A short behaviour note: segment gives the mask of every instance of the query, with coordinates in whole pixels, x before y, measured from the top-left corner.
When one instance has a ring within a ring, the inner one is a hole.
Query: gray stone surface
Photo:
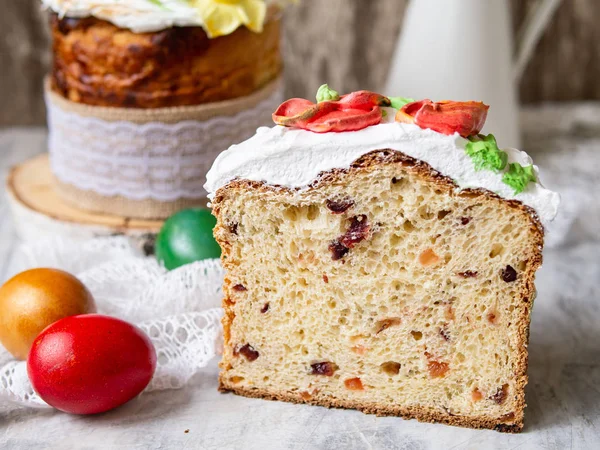
[[[587,106],[572,110],[529,110],[525,116],[531,125],[527,131],[525,147],[542,170],[546,184],[564,194],[569,215],[563,221],[563,232],[544,253],[544,264],[537,277],[538,296],[535,303],[531,328],[529,382],[527,389],[526,427],[522,434],[512,435],[427,424],[393,418],[380,418],[355,412],[264,401],[218,394],[215,361],[185,389],[145,395],[114,411],[94,417],[78,417],[55,412],[17,410],[0,417],[0,448],[15,449],[80,449],[113,448],[152,449],[189,448],[206,449],[292,449],[296,450],[325,449],[600,449],[600,216],[600,112],[597,105]],[[0,170],[44,150],[45,132],[40,129],[13,129],[0,132]],[[0,278],[5,271],[15,244],[14,230],[3,196],[0,200]],[[591,108],[577,120],[568,121],[582,108]]]

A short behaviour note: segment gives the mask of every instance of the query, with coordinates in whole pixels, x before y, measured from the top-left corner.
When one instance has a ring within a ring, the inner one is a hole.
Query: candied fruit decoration
[[[400,368],[401,368],[401,364],[397,362],[392,361],[383,362],[380,366],[383,372],[391,376],[399,374]]]
[[[243,285],[241,284],[237,284],[233,286],[233,290],[240,292],[246,291],[248,289]]]
[[[496,393],[489,397],[489,398],[499,405],[502,405],[505,401],[508,395],[509,384],[505,384],[500,388],[498,389]]]
[[[376,330],[377,328],[376,334],[378,334],[391,327],[392,326],[396,326],[401,324],[401,319],[397,317],[393,317],[395,318],[388,318],[381,320],[376,323]]]
[[[269,311],[270,305],[269,301],[268,303],[267,301],[263,306],[260,311],[263,315],[264,314]]]
[[[496,314],[492,312],[491,312],[487,314],[487,319],[490,323],[495,325],[496,324],[498,319]]]
[[[483,399],[483,394],[478,390],[480,389],[476,388],[472,391],[471,397],[473,402],[475,402],[479,401]]]
[[[249,344],[244,345],[238,349],[238,353],[242,355],[250,362],[255,361],[259,356],[259,352],[255,349]]]
[[[344,246],[350,249],[354,247],[354,246],[367,238],[370,230],[370,226],[368,223],[366,215],[360,215],[352,218],[351,223],[349,228],[344,235],[339,238],[339,242]]]
[[[472,217],[460,217],[461,225],[465,226],[466,225],[472,220]]]
[[[361,379],[357,377],[354,378],[346,379],[344,382],[345,387],[350,390],[359,391],[365,390],[364,389]]]
[[[451,135],[457,132],[464,138],[478,134],[483,127],[485,123],[489,107],[481,102],[476,102],[472,101],[466,102],[451,101],[447,100],[435,102],[425,98],[424,100],[408,103],[398,110],[395,119],[397,122],[414,124],[422,128],[430,129],[446,135]]]
[[[319,133],[353,131],[360,130],[369,126],[379,124],[383,116],[381,106],[390,106],[390,100],[382,95],[367,91],[359,91],[343,96],[336,100],[327,100],[314,103],[306,99],[294,98],[283,102],[272,115],[273,121],[279,125],[299,128]]]
[[[320,362],[311,364],[311,374],[316,375],[333,376],[334,372],[338,369],[337,364],[327,361]]]
[[[324,275],[323,273],[322,278],[325,283],[329,283],[329,280],[327,275],[325,273]]]
[[[327,208],[334,214],[342,214],[345,212],[355,204],[353,200],[348,199],[342,200],[335,200],[327,199],[326,204]]]
[[[463,278],[472,278],[477,277],[478,273],[479,272],[475,271],[467,270],[468,271],[460,272],[457,274]]]
[[[508,283],[510,282],[514,282],[517,278],[517,273],[515,269],[511,266],[507,265],[505,269],[502,270],[501,275],[502,280]]]
[[[432,378],[437,378],[444,377],[449,370],[449,364],[445,362],[440,362],[436,360],[429,359],[431,355],[425,353],[429,360],[428,363],[428,369],[429,373]]]
[[[336,240],[331,243],[328,248],[332,254],[332,260],[336,261],[341,259],[349,252],[349,248],[348,248],[338,241]]]
[[[440,257],[430,248],[428,248],[419,255],[418,260],[420,264],[426,267],[431,266],[436,264],[440,261]]]

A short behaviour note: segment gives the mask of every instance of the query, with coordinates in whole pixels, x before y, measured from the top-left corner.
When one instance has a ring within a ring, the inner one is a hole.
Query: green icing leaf
[[[318,103],[325,101],[336,101],[340,99],[340,96],[338,92],[330,88],[328,84],[324,84],[319,87],[317,92],[316,99]]]
[[[391,107],[395,108],[396,109],[400,109],[405,105],[409,103],[414,102],[415,100],[411,98],[399,97],[389,97],[389,98],[391,102]]]
[[[167,9],[164,4],[163,4],[161,0],[146,0],[162,8],[163,9]]]
[[[495,137],[490,133],[486,136],[479,135],[470,137],[465,149],[466,153],[472,158],[476,170],[481,170],[486,169],[498,172],[504,169],[507,163],[507,153],[498,148]]]
[[[514,193],[518,194],[524,191],[529,182],[536,182],[536,176],[532,165],[523,167],[518,163],[511,163],[509,166],[509,170],[505,173],[502,179],[503,182],[514,189]]]

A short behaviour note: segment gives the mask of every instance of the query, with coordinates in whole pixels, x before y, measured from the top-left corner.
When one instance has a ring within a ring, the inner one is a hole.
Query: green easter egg
[[[222,251],[213,236],[213,229],[216,224],[216,219],[208,209],[196,208],[189,208],[181,211],[169,217],[163,225],[156,239],[156,258],[169,270],[191,263],[195,261],[220,257]]]

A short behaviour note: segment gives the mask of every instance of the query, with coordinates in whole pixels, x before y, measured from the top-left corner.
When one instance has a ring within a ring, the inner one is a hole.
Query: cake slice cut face
[[[394,148],[368,150],[349,165],[324,171],[307,187],[275,185],[267,180],[238,178],[221,185],[213,199],[213,211],[219,221],[214,233],[223,250],[222,260],[227,273],[224,285],[224,347],[219,388],[246,396],[358,409],[365,412],[504,431],[518,431],[522,428],[525,403],[528,329],[534,293],[534,273],[541,263],[543,228],[535,211],[519,200],[503,198],[483,188],[459,188],[454,180],[435,170],[431,165]],[[420,140],[408,140],[404,149],[419,145]]]

